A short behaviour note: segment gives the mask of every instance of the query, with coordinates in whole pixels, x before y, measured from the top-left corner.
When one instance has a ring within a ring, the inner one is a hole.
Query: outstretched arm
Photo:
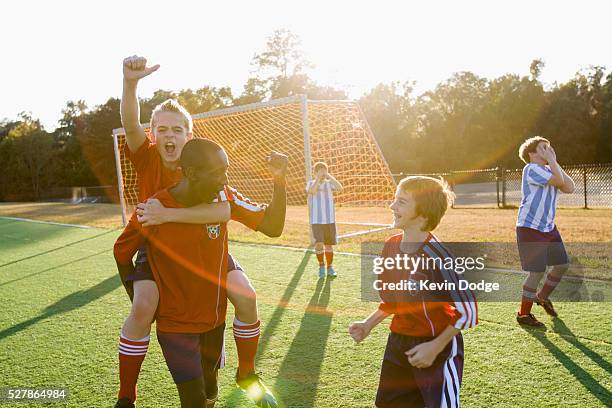
[[[136,56],[132,56],[124,59],[123,64],[123,89],[120,109],[121,113],[121,121],[126,133],[126,142],[131,152],[136,152],[145,141],[146,135],[143,127],[140,122],[139,111],[139,105],[137,95],[137,87],[138,81],[144,77],[149,75],[158,69],[159,65],[147,67],[145,58]]]
[[[262,221],[257,230],[270,237],[279,237],[282,233],[284,227],[286,212],[286,177],[288,158],[286,155],[276,152],[272,152],[269,158],[269,166],[274,179],[274,185],[272,201],[267,207]]]

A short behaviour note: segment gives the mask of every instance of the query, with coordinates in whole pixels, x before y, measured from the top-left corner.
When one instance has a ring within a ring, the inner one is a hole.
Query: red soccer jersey
[[[160,331],[184,333],[200,333],[208,331],[222,324],[225,320],[227,301],[226,288],[228,244],[227,223],[202,225],[179,223],[168,223],[141,229],[147,241],[147,257],[159,290],[160,295],[157,316],[157,326]],[[220,200],[229,200],[232,206],[232,214],[236,213],[239,221],[254,229],[258,226],[262,219],[264,211],[263,207],[247,201],[241,196],[235,199],[233,191],[228,188],[218,196]],[[178,208],[182,207],[166,189],[154,195],[165,207]]]
[[[458,329],[465,329],[476,326],[478,319],[476,299],[470,290],[458,290],[458,283],[461,278],[453,271],[435,267],[428,269],[420,269],[411,275],[414,279],[425,279],[431,282],[455,282],[455,290],[451,289],[447,290],[443,298],[453,300],[435,302],[424,298],[422,293],[416,293],[406,298],[406,292],[401,293],[392,291],[380,292],[381,300],[379,307],[382,311],[393,315],[389,330],[399,334],[416,337],[437,336],[450,324]],[[416,252],[408,255],[412,257],[433,258],[447,259],[451,256],[447,249],[438,241],[436,237],[430,234],[426,240]],[[398,254],[403,255],[400,246],[403,236],[402,232],[387,239],[381,255],[384,258],[395,258]],[[388,281],[394,270],[385,270],[380,277],[383,282]],[[430,265],[437,264],[433,261]]]
[[[147,137],[145,141],[136,152],[132,152],[126,144],[124,148],[125,154],[135,167],[138,179],[138,196],[139,202],[143,202],[158,192],[173,185],[181,180],[182,174],[180,168],[172,171],[164,166],[155,144],[151,143]],[[114,255],[118,263],[124,265],[129,264],[140,246],[144,244],[140,232],[139,223],[135,211],[131,215],[128,223],[114,245]]]

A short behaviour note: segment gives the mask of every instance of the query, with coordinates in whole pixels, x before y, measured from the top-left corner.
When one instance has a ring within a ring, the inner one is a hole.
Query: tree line
[[[415,96],[415,82],[379,84],[362,96],[359,102],[393,173],[422,173],[487,168],[501,166],[509,168],[522,166],[517,154],[518,145],[527,137],[539,134],[552,140],[561,164],[612,162],[612,73],[606,75],[606,67],[595,66],[579,72],[568,82],[546,86],[539,80],[545,62],[534,59],[528,76],[508,74],[492,79],[484,78],[470,72],[459,72],[427,92]],[[39,120],[24,112],[18,118],[0,120],[0,160],[3,175],[0,179],[0,200],[37,200],[51,187],[117,185],[112,135],[112,129],[121,127],[118,98],[110,98],[106,103],[89,108],[84,101],[68,101],[54,132],[46,132]],[[287,30],[278,30],[268,39],[265,50],[253,57],[254,74],[246,83],[240,95],[234,95],[229,87],[205,87],[176,91],[158,90],[149,98],[141,98],[141,120],[147,122],[154,107],[167,98],[175,98],[191,112],[196,113],[304,93],[310,99],[347,99],[347,91],[318,84],[307,74],[313,67],[301,51],[298,37]]]

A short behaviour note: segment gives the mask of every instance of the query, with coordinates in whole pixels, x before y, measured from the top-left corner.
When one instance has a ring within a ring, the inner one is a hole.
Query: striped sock
[[[519,314],[521,315],[525,315],[530,313],[534,302],[536,299],[536,289],[531,288],[526,286],[523,286],[522,298],[521,303]]]
[[[242,378],[255,371],[255,361],[260,335],[260,322],[259,320],[254,323],[248,324],[242,322],[234,318],[233,331],[236,344],[239,363],[238,376]]]
[[[119,343],[119,365],[120,387],[118,399],[127,398],[134,402],[136,399],[136,386],[141,367],[147,352],[150,338],[149,336],[137,341],[131,340],[121,335]]]
[[[546,300],[549,296],[554,290],[561,280],[561,277],[554,276],[549,273],[546,278],[543,286],[539,292],[537,296],[541,299]]]
[[[324,255],[324,251],[322,250],[317,250],[319,249],[315,250],[316,256],[319,263],[319,266],[325,266]]]

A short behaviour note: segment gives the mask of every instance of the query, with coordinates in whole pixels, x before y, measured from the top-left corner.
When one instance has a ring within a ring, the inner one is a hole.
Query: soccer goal
[[[271,200],[272,184],[265,159],[273,149],[289,156],[288,179],[288,204],[293,205],[306,205],[306,182],[311,176],[312,165],[318,161],[327,162],[330,172],[344,185],[344,191],[335,197],[336,205],[379,205],[392,199],[395,185],[387,164],[375,140],[362,111],[355,101],[319,101],[307,100],[303,94],[267,102],[244,105],[193,115],[194,137],[211,139],[224,147],[230,160],[229,180],[232,186],[257,201],[264,202]],[[125,141],[124,129],[115,129],[113,133],[120,200],[123,212],[124,222],[137,202],[137,179],[135,171],[123,152]]]

